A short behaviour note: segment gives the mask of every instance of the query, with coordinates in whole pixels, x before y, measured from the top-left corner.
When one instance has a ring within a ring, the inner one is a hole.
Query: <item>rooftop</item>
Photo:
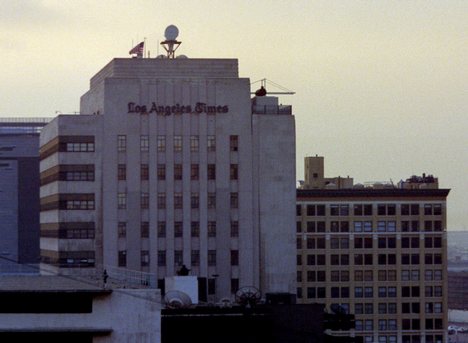
[[[111,291],[98,286],[94,283],[74,279],[70,277],[62,276],[32,275],[7,275],[9,276],[0,275],[0,293],[11,292],[72,292],[107,293]]]

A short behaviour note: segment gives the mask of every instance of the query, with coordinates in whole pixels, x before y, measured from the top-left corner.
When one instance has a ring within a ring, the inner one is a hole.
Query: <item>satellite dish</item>
[[[179,32],[178,28],[174,25],[169,25],[165,30],[165,36],[166,40],[171,41],[175,41],[179,33]]]
[[[228,308],[232,307],[231,299],[226,297],[224,298],[222,298],[219,303],[220,307]]]
[[[235,297],[236,302],[241,305],[251,307],[255,305],[260,301],[261,297],[261,292],[256,288],[252,286],[246,286],[241,288],[236,292]]]
[[[190,296],[183,292],[181,291],[173,290],[167,292],[164,297],[164,302],[167,308],[175,309],[178,308],[186,308],[191,306],[192,302]]]

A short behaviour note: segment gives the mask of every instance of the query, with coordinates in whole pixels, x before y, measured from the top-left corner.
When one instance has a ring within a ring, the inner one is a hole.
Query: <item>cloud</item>
[[[47,25],[57,20],[60,16],[58,12],[44,1],[38,0],[6,0],[1,2],[0,9],[0,27],[4,27],[6,28],[11,27],[15,28],[19,26],[28,26]]]

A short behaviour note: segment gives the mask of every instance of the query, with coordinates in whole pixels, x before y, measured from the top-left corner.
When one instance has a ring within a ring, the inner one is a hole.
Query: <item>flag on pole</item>
[[[129,54],[137,54],[138,57],[142,57],[143,56],[144,48],[144,41],[142,41],[134,47],[129,51]]]

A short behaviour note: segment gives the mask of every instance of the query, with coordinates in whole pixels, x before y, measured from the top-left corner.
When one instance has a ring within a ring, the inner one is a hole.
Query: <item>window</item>
[[[182,150],[182,136],[178,135],[173,136],[174,152],[181,152]]]
[[[174,223],[174,237],[183,237],[183,223],[179,221],[175,222]]]
[[[118,209],[126,209],[127,200],[126,193],[118,193],[117,196],[117,201]]]
[[[238,136],[236,135],[231,135],[230,138],[230,151],[234,152],[237,151],[238,151]]]
[[[166,169],[165,164],[158,164],[157,167],[157,176],[158,180],[165,180],[166,178]]]
[[[191,224],[191,237],[199,237],[200,231],[200,226],[198,221],[192,221]]]
[[[238,197],[238,193],[236,192],[231,192],[230,195],[230,208],[233,209],[237,209],[239,204]]]
[[[142,152],[149,151],[149,136],[147,135],[141,135],[140,138],[140,151]]]
[[[192,251],[190,255],[190,259],[193,267],[194,266],[199,266],[200,264],[200,250],[192,250]]]
[[[182,180],[183,173],[182,164],[174,164],[174,180]]]
[[[117,148],[118,152],[124,152],[126,151],[127,143],[127,139],[126,135],[118,135],[117,138]]]
[[[118,222],[118,237],[122,238],[126,237],[126,222]]]
[[[231,164],[230,167],[230,179],[233,180],[238,180],[238,164]]]
[[[183,207],[183,198],[182,193],[174,193],[174,208],[177,209],[182,209]]]
[[[181,250],[175,250],[174,253],[174,265],[178,266],[182,266],[183,264],[183,251]]]
[[[158,266],[165,266],[166,264],[166,251],[164,250],[159,250],[158,253]]]
[[[217,228],[216,221],[209,221],[208,224],[207,229],[208,233],[208,237],[216,237]]]
[[[216,165],[214,164],[208,164],[207,174],[208,180],[215,180],[216,178]]]
[[[166,222],[164,221],[158,221],[157,228],[157,235],[159,238],[163,238],[166,237]]]
[[[142,250],[141,253],[141,265],[142,267],[147,266],[149,266],[149,251],[147,250]]]
[[[231,265],[234,266],[238,266],[239,264],[239,254],[238,250],[231,250]]]
[[[216,137],[214,135],[211,135],[207,136],[207,150],[208,152],[212,152],[216,151]]]
[[[141,209],[148,209],[149,207],[149,193],[145,192],[142,192],[141,195],[140,201]]]
[[[193,152],[198,152],[199,150],[199,137],[194,135],[190,136],[190,151]]]
[[[198,180],[199,178],[199,165],[197,164],[191,164],[191,180]]]
[[[118,164],[118,180],[126,180],[126,165],[124,164]]]
[[[216,266],[216,250],[208,250],[208,266]]]
[[[232,278],[231,281],[231,293],[233,293],[233,294],[237,292],[239,288],[239,279],[237,278]]]
[[[231,225],[230,236],[233,237],[238,237],[239,235],[239,222],[237,221],[231,221]]]
[[[149,222],[141,222],[140,227],[141,234],[141,238],[149,238]]]
[[[191,195],[191,208],[194,209],[198,209],[199,207],[199,194],[197,193],[192,192]]]
[[[149,168],[148,164],[141,164],[140,171],[140,177],[142,181],[150,179],[149,178]]]
[[[207,204],[209,209],[215,209],[216,207],[216,193],[212,192],[209,192],[208,195],[207,200]]]
[[[159,135],[158,137],[157,135],[157,151],[160,152],[165,152],[166,148],[166,137],[164,136]]]
[[[354,204],[354,215],[357,216],[371,216],[372,214],[372,205],[370,204]]]
[[[126,267],[126,251],[124,250],[122,251],[118,251],[118,266],[121,267]]]
[[[160,192],[159,194],[158,192],[157,203],[158,209],[165,209],[166,207],[166,193],[164,193]]]
[[[73,152],[93,152],[95,151],[94,138],[93,136],[93,141],[89,142],[85,142],[65,143],[65,147],[63,150],[60,146],[58,151]]]

